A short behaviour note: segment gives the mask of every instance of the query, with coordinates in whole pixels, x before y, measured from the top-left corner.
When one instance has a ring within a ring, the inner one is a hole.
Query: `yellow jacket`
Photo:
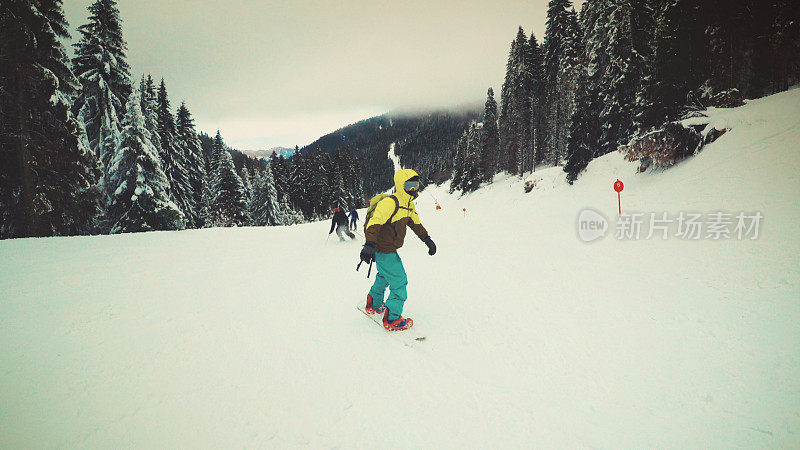
[[[392,195],[397,198],[399,206],[395,214],[395,202],[390,196],[379,201],[366,227],[365,236],[367,242],[375,243],[377,251],[383,253],[391,253],[403,246],[407,226],[422,240],[429,235],[421,222],[414,205],[412,196],[406,193],[404,186],[409,179],[419,175],[412,169],[402,169],[395,174],[394,179],[396,192]],[[387,223],[391,219],[391,223]]]

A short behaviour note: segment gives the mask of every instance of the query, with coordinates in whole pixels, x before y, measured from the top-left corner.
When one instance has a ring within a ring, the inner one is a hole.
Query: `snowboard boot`
[[[367,298],[367,300],[365,310],[368,314],[378,314],[383,313],[387,310],[386,309],[385,305],[381,305],[376,308],[373,308],[373,298],[368,293]]]
[[[383,323],[384,328],[390,331],[400,331],[405,330],[413,326],[413,320],[409,318],[403,318],[402,316],[395,320],[391,321],[388,320],[388,309],[384,312]]]

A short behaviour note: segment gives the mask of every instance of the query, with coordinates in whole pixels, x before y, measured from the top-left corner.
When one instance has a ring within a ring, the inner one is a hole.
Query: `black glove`
[[[436,246],[435,244],[429,236],[424,237],[422,240],[427,246],[429,250],[429,252],[428,250],[429,255],[434,255],[436,252]]]
[[[366,242],[366,244],[364,245],[360,254],[361,261],[366,262],[364,263],[371,264],[375,260],[376,244],[372,242]]]

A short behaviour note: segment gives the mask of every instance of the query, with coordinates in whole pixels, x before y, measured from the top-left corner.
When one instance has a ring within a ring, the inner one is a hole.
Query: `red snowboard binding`
[[[383,320],[383,324],[384,328],[390,331],[400,331],[408,329],[413,326],[413,320],[409,318],[403,318],[402,316],[397,319],[393,321],[388,321],[388,308],[384,315]]]
[[[383,313],[387,310],[386,309],[385,305],[381,305],[376,308],[373,308],[373,298],[368,293],[367,297],[367,301],[366,303],[365,312],[368,314],[379,314]]]

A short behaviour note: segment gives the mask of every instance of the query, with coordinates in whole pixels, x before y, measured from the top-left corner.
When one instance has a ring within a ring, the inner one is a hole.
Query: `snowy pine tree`
[[[758,84],[756,94],[770,94],[786,90],[800,82],[800,4],[793,0],[770,0],[770,8],[763,8],[771,13],[759,29],[758,38],[761,44],[755,54],[761,54],[761,48],[768,47],[767,55],[760,64],[755,64]]]
[[[457,145],[456,156],[453,175],[451,181],[450,192],[459,191],[466,193],[477,190],[484,178],[482,167],[482,158],[483,128],[482,124],[477,124],[473,123],[468,130],[464,132]]]
[[[317,152],[309,155],[303,160],[306,164],[304,175],[305,180],[304,184],[309,187],[307,201],[309,202],[311,218],[324,217],[328,215],[332,209],[332,198],[330,194],[333,190],[328,175],[328,168],[332,165],[327,154],[322,154]]]
[[[290,210],[286,201],[281,201],[275,186],[275,181],[270,163],[267,163],[263,172],[257,173],[255,177],[251,216],[252,214],[253,225],[258,226],[266,226],[289,225],[295,222],[294,214]]]
[[[499,120],[499,137],[503,155],[500,159],[501,169],[513,174],[522,174],[525,168],[525,161],[532,152],[531,141],[531,116],[533,95],[536,75],[538,70],[534,65],[536,61],[536,51],[530,47],[530,42],[526,36],[524,30],[520,27],[510,50],[506,76],[502,89],[502,109]]]
[[[111,195],[107,211],[107,222],[111,233],[120,233],[159,230],[176,230],[184,228],[184,217],[178,206],[171,201],[167,192],[168,182],[166,175],[161,168],[158,152],[152,145],[142,112],[138,90],[134,90],[127,103],[127,111],[124,119],[121,140],[108,169],[108,185]]]
[[[480,161],[481,181],[491,181],[497,172],[497,164],[500,147],[498,124],[498,108],[492,88],[488,88],[487,99],[485,104],[483,122],[483,130],[481,144]]]
[[[292,209],[291,207],[290,194],[291,190],[290,175],[290,168],[286,160],[282,155],[277,155],[274,151],[269,160],[269,165],[276,191],[276,196],[281,202],[285,202],[287,206],[283,209],[288,210]]]
[[[694,35],[708,39],[708,74],[709,82],[706,88],[710,90],[709,94],[728,90],[734,88],[750,96],[763,94],[757,86],[758,64],[767,66],[772,62],[768,60],[771,46],[759,36],[759,31],[769,24],[772,10],[776,7],[775,2],[766,2],[762,0],[726,0],[723,5],[716,2],[709,2],[693,7],[700,14],[704,14],[710,21],[704,21],[707,26],[702,29],[693,28]]]
[[[500,107],[498,121],[498,126],[501,150],[498,156],[498,172],[506,170],[509,164],[508,158],[509,154],[506,148],[507,144],[511,139],[512,91],[515,84],[514,76],[516,72],[514,65],[517,58],[517,39],[512,41],[506,66],[506,71],[504,81],[501,88]],[[463,155],[458,151],[458,144],[454,161],[453,180],[458,174],[460,177],[460,171],[464,167],[457,167]],[[460,185],[460,181],[455,181],[455,186]],[[451,191],[456,188],[451,182]]]
[[[585,70],[580,73],[576,82],[576,110],[572,121],[566,161],[564,170],[567,174],[567,180],[571,185],[586,167],[593,157],[593,149],[598,141],[600,130],[598,122],[598,112],[600,108],[598,97],[590,87],[589,81],[590,75]]]
[[[248,204],[249,205],[252,199],[253,195],[253,182],[251,181],[253,177],[250,172],[246,165],[242,167],[241,173],[241,177],[244,188],[245,193]]]
[[[191,218],[195,216],[192,187],[189,177],[188,161],[186,150],[178,145],[177,140],[175,119],[170,108],[170,103],[164,80],[162,78],[157,94],[157,110],[158,132],[161,143],[161,155],[162,166],[169,181],[169,193],[170,197],[186,216]]]
[[[71,112],[71,98],[78,86],[60,39],[69,37],[67,24],[59,0],[5,2],[0,9],[0,150],[0,238],[82,234],[94,232],[100,194],[94,186],[98,176],[97,161],[83,144],[80,125]]]
[[[277,218],[279,209],[279,204],[277,198],[277,193],[275,189],[274,181],[268,164],[264,172],[256,173],[253,194],[253,198],[251,204],[251,217],[253,226],[273,226],[281,224]]]
[[[647,52],[647,46],[638,40],[645,32],[639,27],[646,27],[648,23],[641,23],[653,15],[645,0],[618,0],[611,3],[604,17],[607,21],[605,34],[607,38],[603,44],[603,51],[606,55],[607,61],[601,68],[602,72],[598,87],[599,99],[602,108],[599,112],[598,122],[601,128],[597,148],[593,150],[596,157],[613,151],[630,140],[634,128],[633,113],[637,92],[640,88]]]
[[[342,175],[344,180],[347,199],[347,204],[350,207],[360,208],[365,206],[363,183],[362,178],[360,174],[361,168],[359,160],[355,152],[350,146],[343,150],[341,155],[342,161],[341,165]]]
[[[328,207],[338,207],[347,210],[356,205],[352,202],[352,197],[348,190],[346,180],[346,175],[350,169],[348,161],[344,152],[340,150],[333,154],[333,163],[328,169],[329,174],[328,178],[331,195],[331,202]]]
[[[472,124],[470,128],[467,132],[464,164],[462,177],[461,190],[465,193],[471,192],[477,190],[484,178],[482,170],[482,157],[483,128],[482,124]]]
[[[533,80],[535,70],[532,66],[533,58],[533,51],[530,47],[530,42],[520,26],[517,37],[518,59],[516,63],[516,85],[512,93],[513,110],[512,115],[512,135],[508,145],[508,150],[512,153],[511,158],[513,162],[508,165],[509,172],[520,175],[524,172],[525,161],[530,151],[530,120]]]
[[[302,213],[292,200],[293,185],[292,180],[293,173],[292,165],[288,163],[284,157],[273,152],[268,163],[272,180],[275,188],[283,225],[289,225],[304,222],[304,217]],[[295,156],[299,153],[299,149],[295,149]]]
[[[737,106],[717,100],[736,93],[741,98],[755,98],[785,90],[800,81],[800,5],[797,1],[781,0],[732,0],[724,2],[718,1],[701,2],[694,7],[698,15],[705,20],[700,21],[703,27],[695,26],[688,29],[696,37],[693,42],[701,40],[707,47],[706,52],[698,55],[701,59],[698,63],[707,62],[708,68],[700,73],[707,76],[701,87],[701,95],[704,105],[721,106]]]
[[[202,196],[203,200],[203,220],[206,227],[211,227],[216,226],[216,219],[214,216],[214,202],[218,188],[217,184],[219,168],[222,157],[222,153],[227,151],[220,131],[218,130],[212,141],[211,150],[208,160],[208,167],[205,178]]]
[[[77,28],[82,37],[75,45],[75,56],[72,60],[75,72],[82,86],[74,103],[73,110],[84,125],[86,136],[90,149],[100,160],[105,174],[111,158],[120,139],[120,121],[124,113],[124,106],[131,92],[130,69],[126,61],[126,44],[122,35],[121,21],[116,0],[97,0],[88,7],[90,14],[88,23]]]
[[[227,151],[227,146],[226,146],[219,130],[218,130],[213,140],[212,151],[209,160],[209,168],[208,173],[213,182],[214,177],[218,170],[219,165],[223,152]],[[216,189],[213,183],[211,183],[211,189],[214,190]]]
[[[453,168],[450,180],[450,187],[449,191],[452,195],[453,192],[463,190],[463,181],[464,177],[467,148],[467,143],[468,131],[465,131],[460,138],[456,146],[453,164]]]
[[[680,118],[687,109],[689,93],[699,87],[704,77],[702,68],[706,63],[694,55],[704,47],[698,42],[693,42],[699,38],[698,33],[691,31],[702,25],[695,23],[696,6],[692,0],[675,0],[667,3],[655,13],[655,24],[651,53],[647,63],[641,87],[637,95],[635,113],[635,121],[638,132],[642,134],[659,127],[668,122]]]
[[[162,148],[160,136],[158,132],[158,104],[156,87],[151,76],[147,75],[145,78],[143,75],[140,85],[141,108],[145,119],[145,125],[150,135],[151,142],[158,151],[160,156],[162,153]]]
[[[218,151],[218,160],[211,191],[212,198],[210,202],[209,213],[211,226],[226,227],[247,225],[250,221],[248,213],[246,193],[241,179],[236,173],[232,158],[228,150]]]
[[[544,66],[546,105],[545,116],[546,126],[545,143],[550,153],[549,158],[553,165],[559,165],[566,154],[572,117],[574,110],[575,83],[579,69],[579,58],[582,52],[581,45],[581,33],[576,14],[571,8],[571,0],[551,0],[548,5],[546,31],[544,47]]]
[[[641,85],[642,74],[648,49],[646,41],[640,42],[645,31],[647,17],[652,13],[643,0],[590,0],[585,3],[582,11],[583,47],[583,65],[576,81],[576,107],[571,126],[565,170],[568,174],[568,181],[573,182],[592,158],[614,151],[620,146],[628,142],[634,130],[633,117],[636,94]]]
[[[176,118],[176,145],[185,155],[187,172],[190,190],[190,194],[187,204],[187,226],[194,228],[199,228],[203,226],[203,192],[206,175],[205,168],[205,162],[200,143],[191,114],[184,102],[180,104]]]
[[[305,151],[299,151],[293,155],[290,173],[291,187],[290,194],[292,203],[303,215],[307,219],[312,219],[320,208],[318,206],[320,178],[320,174],[319,167],[315,160],[314,156]]]
[[[213,227],[212,208],[214,194],[212,190],[212,180],[207,172],[202,181],[202,186],[200,206],[200,219],[201,217],[203,227]]]
[[[545,97],[545,87],[546,83],[543,65],[542,49],[539,45],[534,33],[531,33],[528,45],[528,55],[529,61],[527,65],[530,72],[530,82],[529,91],[531,112],[530,110],[528,137],[526,156],[523,166],[524,171],[533,171],[536,164],[541,162],[544,158],[544,154],[541,150],[543,146],[545,131],[544,127]]]

